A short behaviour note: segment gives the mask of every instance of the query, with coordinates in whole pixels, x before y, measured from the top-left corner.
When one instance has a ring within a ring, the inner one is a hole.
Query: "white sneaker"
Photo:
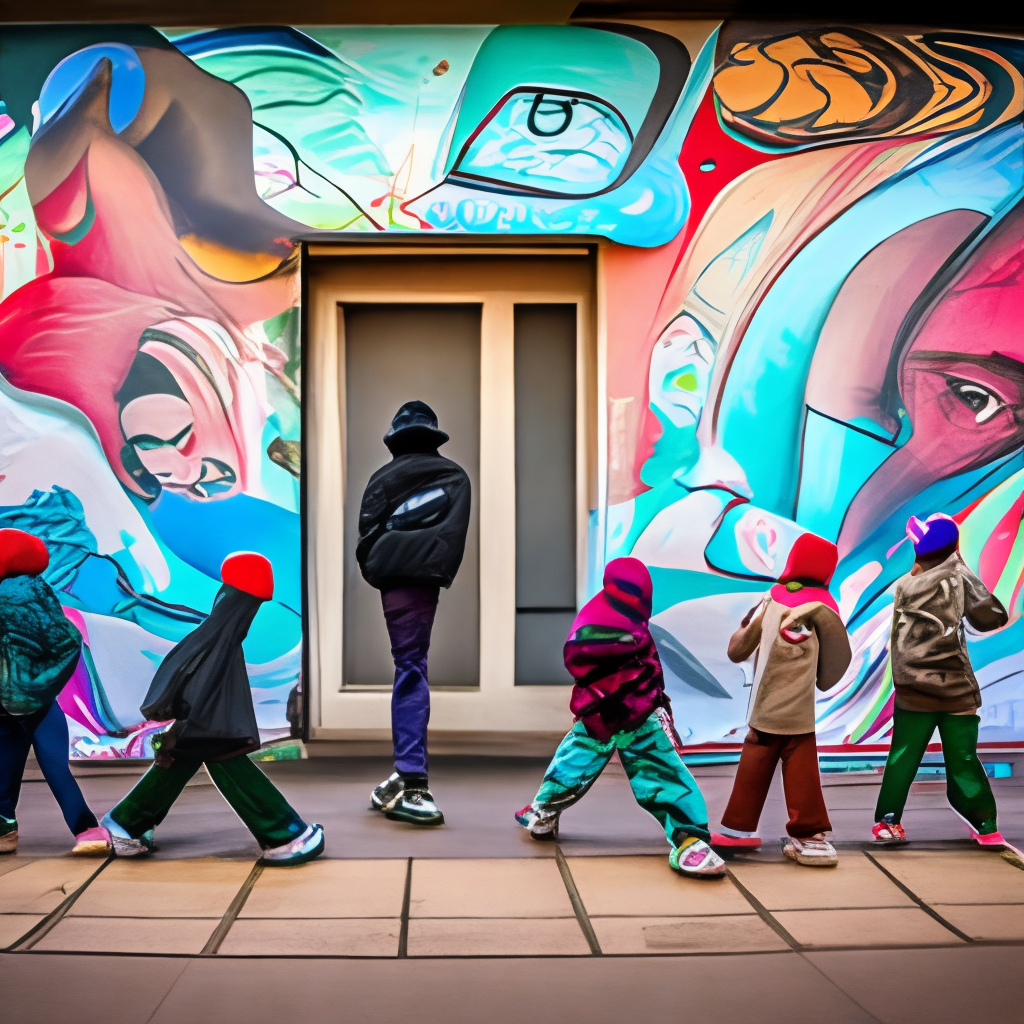
[[[801,840],[790,837],[784,837],[780,839],[783,854],[801,865],[815,867],[835,867],[838,863],[838,855],[836,849],[825,837],[823,832],[807,839]]]
[[[515,819],[518,824],[528,830],[532,838],[543,841],[550,840],[557,840],[559,828],[559,811],[538,811],[530,804],[515,813]]]
[[[679,846],[673,849],[669,858],[670,868],[686,876],[698,878],[715,878],[722,877],[728,872],[724,860],[704,841],[692,835],[682,841]]]
[[[307,827],[300,836],[286,844],[264,850],[260,862],[270,866],[289,866],[304,863],[320,855],[325,850],[325,839],[323,827],[317,823]]]

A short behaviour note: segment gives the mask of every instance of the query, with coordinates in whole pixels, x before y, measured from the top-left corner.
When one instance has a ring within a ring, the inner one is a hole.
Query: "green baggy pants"
[[[206,762],[206,767],[214,784],[264,850],[283,845],[302,835],[307,826],[265,774],[244,754],[227,760]],[[199,769],[203,762],[176,759],[169,767],[153,765],[130,792],[110,812],[114,820],[135,839],[160,824],[189,781]]]
[[[997,831],[995,801],[987,775],[977,755],[977,747],[980,718],[976,715],[960,715],[938,712],[916,712],[895,707],[892,740],[875,811],[875,821],[881,821],[886,814],[892,814],[894,823],[899,823],[913,782],[935,729],[939,731],[947,779],[947,797],[953,809],[981,835]]]

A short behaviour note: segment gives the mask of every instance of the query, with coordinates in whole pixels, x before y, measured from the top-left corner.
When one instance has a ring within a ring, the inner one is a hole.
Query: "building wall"
[[[1024,372],[1023,39],[951,31],[734,22],[668,26],[235,29],[179,33],[139,25],[0,29],[0,403],[0,524],[39,531],[51,546],[50,580],[87,638],[87,654],[63,697],[77,756],[144,756],[155,725],[139,721],[138,705],[159,658],[209,610],[224,554],[243,547],[272,557],[279,586],[246,643],[259,719],[267,737],[286,729],[285,705],[300,670],[298,241],[380,231],[600,237],[608,491],[592,515],[595,562],[631,552],[654,573],[657,632],[680,730],[692,744],[741,739],[749,674],[724,659],[725,641],[805,529],[837,540],[843,558],[833,584],[857,650],[848,678],[818,706],[821,742],[836,746],[885,743],[892,696],[885,660],[893,583],[912,563],[903,528],[908,515],[945,511],[961,520],[964,557],[1012,611],[1007,629],[970,642],[984,693],[982,740],[1024,743],[1022,572],[1024,568]]]

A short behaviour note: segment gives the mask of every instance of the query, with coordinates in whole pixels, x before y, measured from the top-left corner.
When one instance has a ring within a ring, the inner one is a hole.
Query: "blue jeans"
[[[601,742],[590,736],[581,722],[577,721],[558,747],[532,805],[537,811],[560,812],[575,804],[592,786],[617,750],[637,802],[658,820],[671,846],[678,846],[688,835],[707,841],[710,837],[705,801],[696,782],[680,757],[677,739],[670,714],[665,709],[657,709],[636,731],[615,733],[608,742]]]
[[[45,708],[26,716],[11,716],[0,710],[0,815],[14,820],[29,748],[34,748],[38,763],[71,832],[76,835],[99,824],[86,803],[80,788],[69,768],[69,733],[64,713],[55,701]]]
[[[435,586],[406,586],[382,590],[381,596],[395,667],[395,675],[391,709],[393,746],[396,772],[413,781],[426,781],[428,769],[427,754],[427,729],[430,712],[430,698],[427,671],[427,661],[431,632],[439,597],[439,588]]]

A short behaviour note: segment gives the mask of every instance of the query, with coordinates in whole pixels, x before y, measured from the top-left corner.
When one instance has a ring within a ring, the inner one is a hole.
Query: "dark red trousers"
[[[818,833],[831,830],[820,782],[815,733],[781,735],[761,732],[751,728],[745,739],[729,803],[722,817],[722,825],[730,829],[743,832],[756,832],[760,817],[777,764],[781,759],[783,787],[789,814],[787,832],[793,838],[806,839]]]

